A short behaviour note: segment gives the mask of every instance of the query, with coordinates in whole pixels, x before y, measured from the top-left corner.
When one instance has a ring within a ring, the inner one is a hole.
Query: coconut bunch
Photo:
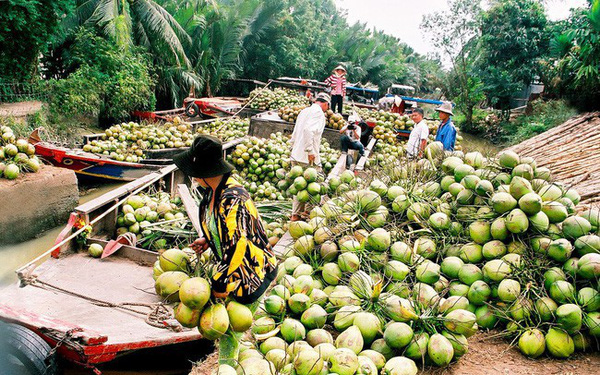
[[[326,194],[328,185],[324,183],[324,175],[319,173],[316,168],[310,167],[304,168],[301,166],[297,165],[292,167],[283,180],[278,183],[278,188],[285,190],[288,197],[292,197],[295,196],[299,202],[308,202],[313,204],[317,204],[320,202],[322,194]]]
[[[531,357],[537,357],[546,352],[553,357],[566,358],[576,350],[597,350],[597,338],[600,333],[600,297],[597,288],[600,271],[600,239],[598,235],[598,211],[593,209],[586,210],[579,216],[574,208],[579,202],[579,195],[576,191],[551,181],[550,170],[536,166],[534,159],[522,157],[510,151],[504,151],[495,158],[486,158],[479,153],[456,153],[422,165],[441,173],[436,181],[428,183],[425,190],[433,199],[424,204],[409,196],[409,201],[397,211],[429,231],[438,244],[443,237],[445,246],[442,254],[435,254],[443,275],[449,282],[449,294],[467,299],[470,310],[476,314],[478,325],[483,328],[502,328],[509,335],[518,339],[520,351]],[[436,144],[428,146],[428,156],[444,154]],[[460,242],[445,239],[444,233],[449,233]]]
[[[248,107],[263,110],[273,110],[289,106],[309,106],[309,99],[299,94],[297,91],[286,88],[276,88],[272,90],[268,88],[259,88],[252,91],[249,96],[250,103]]]
[[[244,184],[245,187],[256,201],[269,200],[283,200],[282,192],[277,189],[275,184],[284,176],[289,165],[289,151],[290,153],[289,137],[279,133],[273,134],[267,139],[255,137],[246,138],[242,143],[238,144],[233,152],[227,156],[228,160],[236,167],[239,182]]]
[[[263,139],[255,137],[248,138],[236,146],[235,150],[228,156],[228,160],[236,167],[238,180],[249,192],[255,201],[285,201],[285,193],[290,185],[283,182],[291,168],[289,158],[291,146],[288,137],[279,132],[271,135],[269,139]],[[332,148],[326,140],[322,138],[320,149],[323,170],[326,174],[333,168],[339,156],[339,151]]]
[[[11,128],[7,126],[0,126],[0,132],[2,136],[0,139],[0,178],[12,180],[17,179],[21,173],[34,173],[38,171],[41,165],[40,161],[35,154],[35,147],[26,140],[16,138]]]
[[[156,293],[167,302],[176,304],[174,311],[175,319],[184,327],[199,330],[203,337],[210,340],[216,340],[229,332],[244,332],[249,329],[252,323],[252,312],[248,307],[235,301],[214,302],[210,300],[211,296],[211,286],[209,281],[214,271],[212,255],[210,250],[205,251],[199,258],[189,247],[182,249],[170,249],[163,252],[154,265],[153,272]]]
[[[225,142],[235,139],[242,138],[248,134],[250,120],[248,118],[244,118],[232,117],[234,118],[218,119],[203,126],[198,128],[197,134],[206,134],[214,136]]]
[[[155,150],[169,148],[182,148],[191,146],[194,136],[191,125],[181,121],[177,116],[172,122],[167,122],[163,124],[156,124],[152,123],[142,124],[131,122],[114,125],[107,129],[104,133],[101,140],[94,140],[83,146],[83,151],[105,155],[111,158],[119,161],[136,162],[144,158],[144,150]]]
[[[329,128],[333,129],[338,130],[342,129],[346,124],[346,122],[342,115],[338,113],[334,113],[330,108],[325,114],[326,114],[326,127]]]
[[[257,341],[256,348],[246,349],[238,359],[241,370],[250,371],[258,362],[281,373],[335,373],[340,374],[417,373],[417,362],[427,361],[443,367],[467,351],[466,336],[476,333],[475,314],[449,302],[442,304],[440,294],[443,284],[438,284],[433,263],[415,254],[405,242],[392,240],[398,233],[391,233],[381,227],[373,229],[372,224],[383,226],[386,220],[352,222],[352,215],[367,217],[376,214],[382,203],[381,195],[371,190],[361,190],[355,195],[353,190],[331,200],[337,202],[312,209],[310,222],[297,221],[290,224],[290,233],[295,239],[294,245],[280,268],[277,283],[267,295],[252,329]],[[407,263],[391,260],[390,252]],[[382,262],[383,257],[375,254],[383,254],[390,259]],[[356,207],[348,207],[348,203],[355,203]]]
[[[149,250],[162,251],[170,247],[183,245],[189,243],[193,236],[191,225],[181,201],[179,197],[172,198],[169,194],[162,192],[132,195],[120,209],[116,221],[117,227],[115,237],[129,232],[137,236],[138,246]]]
[[[303,109],[307,108],[307,105],[295,105],[291,106],[286,106],[279,108],[278,112],[281,119],[288,122],[295,123],[297,118],[299,114]]]

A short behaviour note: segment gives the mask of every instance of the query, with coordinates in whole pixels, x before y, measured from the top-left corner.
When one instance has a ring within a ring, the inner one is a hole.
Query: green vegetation
[[[496,142],[511,142],[531,133],[523,129],[538,129],[553,126],[553,122],[532,126],[522,124],[539,123],[537,118],[525,118],[505,127],[516,100],[528,85],[539,79],[545,86],[545,99],[563,99],[578,110],[597,110],[600,99],[600,0],[590,0],[588,8],[574,9],[568,20],[554,22],[546,19],[543,2],[536,0],[492,0],[486,9],[470,0],[448,0],[450,11],[434,12],[424,17],[421,28],[437,49],[437,54],[426,57],[417,53],[398,38],[361,23],[349,24],[343,11],[338,9],[334,0],[57,0],[11,0],[0,3],[0,73],[0,100],[41,99],[49,103],[49,123],[98,121],[105,126],[126,119],[132,111],[180,106],[184,97],[223,94],[224,83],[230,78],[250,78],[262,80],[284,76],[324,80],[339,63],[347,67],[349,82],[377,85],[382,93],[394,82],[417,87],[417,95],[429,97],[441,96],[456,103],[457,121],[465,132],[484,134]],[[441,60],[450,63],[447,71],[443,69]]]

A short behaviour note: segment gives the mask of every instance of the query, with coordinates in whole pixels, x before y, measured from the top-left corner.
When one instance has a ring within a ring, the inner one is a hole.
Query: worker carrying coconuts
[[[175,163],[179,169],[199,184],[203,196],[199,208],[199,216],[203,235],[190,246],[198,255],[210,247],[218,263],[212,279],[211,287],[214,298],[225,298],[230,296],[239,302],[245,304],[253,303],[260,298],[277,273],[277,261],[256,208],[249,194],[240,183],[230,176],[234,167],[223,159],[222,144],[216,137],[200,135],[194,141],[191,147],[174,158]]]
[[[329,109],[330,97],[326,93],[322,93],[316,96],[315,102],[311,106],[304,109],[298,115],[291,138],[292,149],[290,156],[292,166],[299,165],[304,167],[311,166],[320,166],[321,162],[320,155],[320,145],[322,136],[326,123],[326,118],[324,113]],[[291,221],[301,220],[301,216],[307,213],[307,207],[306,203],[301,202],[295,197],[293,201]]]
[[[452,108],[452,104],[448,102],[444,102],[440,107],[436,108],[438,112],[439,117],[441,121],[439,126],[437,132],[435,140],[441,142],[444,146],[444,150],[453,151],[455,146],[457,131],[451,120],[451,116],[453,116]]]

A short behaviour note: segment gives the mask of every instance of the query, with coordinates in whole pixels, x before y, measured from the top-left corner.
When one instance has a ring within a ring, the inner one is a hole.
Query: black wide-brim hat
[[[206,135],[200,135],[195,138],[191,147],[187,150],[176,155],[173,160],[177,167],[188,176],[198,178],[205,178],[214,177],[225,174],[230,173],[234,168],[231,164],[224,160],[223,155],[223,147],[221,142],[218,138]]]

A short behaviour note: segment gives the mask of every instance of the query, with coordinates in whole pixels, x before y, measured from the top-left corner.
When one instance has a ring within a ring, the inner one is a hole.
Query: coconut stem
[[[225,335],[220,338],[218,343],[219,351],[218,361],[220,365],[224,364],[229,365],[236,369],[238,360],[239,348],[240,340],[244,332],[234,332],[230,327]],[[259,302],[262,298],[261,296],[259,299],[251,304],[247,305],[253,315],[258,307],[259,306]]]

